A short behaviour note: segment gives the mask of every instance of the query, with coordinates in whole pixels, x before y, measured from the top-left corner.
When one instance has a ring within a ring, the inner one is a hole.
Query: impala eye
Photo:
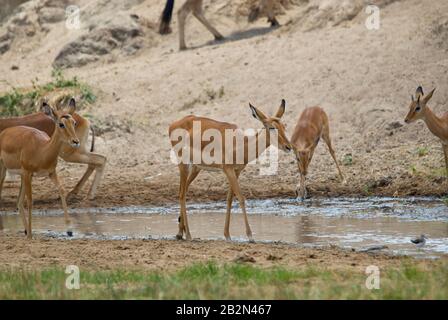
[[[420,105],[419,107],[418,105],[415,110],[415,111],[419,112],[421,109]]]
[[[59,123],[59,127],[61,128],[65,128],[65,125],[63,123]]]

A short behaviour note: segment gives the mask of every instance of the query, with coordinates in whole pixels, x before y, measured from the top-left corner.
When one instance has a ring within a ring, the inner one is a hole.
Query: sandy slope
[[[268,112],[274,112],[283,97],[288,102],[284,119],[290,133],[300,112],[307,106],[321,105],[330,116],[333,142],[339,159],[351,153],[354,164],[342,166],[349,182],[342,186],[337,180],[336,170],[324,145],[318,147],[310,169],[310,187],[312,195],[327,196],[353,194],[358,195],[379,194],[396,195],[419,194],[445,195],[448,185],[440,170],[444,165],[440,144],[421,123],[390,129],[391,123],[403,121],[413,92],[419,83],[427,89],[438,87],[430,106],[439,114],[448,108],[448,46],[441,40],[448,35],[448,29],[443,29],[448,2],[444,0],[380,1],[388,4],[381,7],[381,29],[369,32],[364,25],[365,13],[361,10],[355,18],[347,20],[354,4],[364,6],[362,1],[296,1],[279,19],[283,26],[276,30],[267,29],[264,18],[249,26],[242,16],[233,16],[240,3],[213,0],[206,7],[207,16],[229,40],[223,43],[210,43],[211,35],[193,18],[188,19],[187,43],[195,48],[184,52],[177,51],[177,25],[175,20],[172,34],[166,37],[156,36],[134,56],[112,54],[95,63],[64,71],[67,76],[75,75],[92,85],[99,95],[98,103],[86,110],[98,121],[126,122],[130,127],[130,133],[119,129],[106,133],[98,139],[98,151],[107,155],[109,160],[103,184],[95,203],[77,199],[76,206],[162,203],[176,200],[178,181],[177,167],[169,162],[169,143],[167,129],[171,122],[185,115],[193,113],[235,123],[242,127],[261,127],[249,112],[248,101]],[[35,76],[41,81],[49,79],[53,60],[64,45],[78,36],[75,31],[65,30],[63,21],[49,26],[49,32],[26,39],[26,46],[13,45],[11,50],[0,56],[0,76],[14,86],[28,86]],[[281,153],[279,174],[271,177],[259,176],[256,166],[250,166],[240,180],[248,197],[293,196],[297,177],[293,155]],[[126,8],[113,1],[103,8],[100,1],[77,1],[89,11],[88,3],[93,2],[100,22],[120,9],[121,14],[137,13],[149,21],[157,22],[164,0],[132,1]],[[223,174],[203,173],[190,189],[190,199],[224,199]],[[37,205],[58,206],[55,193],[46,183],[36,183]],[[74,185],[82,171],[83,167],[61,164],[61,171],[68,185]],[[6,183],[4,206],[13,207],[17,182]],[[420,146],[427,148],[430,153],[420,158],[416,149]],[[6,82],[0,82],[0,92],[8,89]],[[19,70],[10,70],[13,64],[19,66]],[[90,12],[89,22],[96,16]]]

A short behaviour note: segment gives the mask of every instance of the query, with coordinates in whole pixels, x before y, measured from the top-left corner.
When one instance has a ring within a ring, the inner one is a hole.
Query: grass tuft
[[[75,77],[67,80],[60,69],[54,69],[52,72],[52,81],[43,85],[38,85],[36,81],[32,81],[32,87],[27,89],[20,89],[13,87],[11,91],[0,95],[0,116],[9,117],[16,116],[20,116],[36,112],[36,105],[38,101],[52,92],[64,89],[70,90],[73,94],[79,95],[80,98],[79,105],[84,103],[91,104],[96,101],[96,97],[91,88],[86,84],[81,82]]]
[[[31,270],[27,271],[13,269],[0,271],[0,299],[448,299],[448,266],[446,261],[432,264],[425,268],[413,265],[409,262],[405,262],[398,268],[381,270],[380,277],[381,281],[379,290],[368,290],[365,285],[367,275],[359,271],[337,271],[308,266],[295,270],[279,267],[266,269],[246,264],[221,264],[211,261],[192,265],[175,272],[152,272],[122,270],[104,271],[85,271],[81,269],[79,290],[68,290],[65,285],[67,275],[62,268],[57,268],[39,271]]]

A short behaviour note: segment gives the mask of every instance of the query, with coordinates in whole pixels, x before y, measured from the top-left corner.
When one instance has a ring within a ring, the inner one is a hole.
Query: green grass
[[[96,97],[91,88],[86,84],[81,82],[75,77],[68,79],[65,78],[61,70],[56,69],[52,71],[52,81],[46,84],[39,85],[34,81],[32,81],[32,88],[26,89],[18,89],[13,86],[11,91],[6,93],[0,94],[0,116],[10,117],[13,116],[19,116],[35,112],[36,110],[35,103],[41,98],[50,92],[61,89],[70,89],[80,97],[79,105],[86,103],[90,104],[96,102]]]
[[[324,269],[308,267],[298,270],[279,268],[264,269],[244,264],[232,264],[220,265],[214,262],[191,265],[176,272],[145,272],[120,270],[88,272],[81,269],[79,290],[69,290],[65,288],[66,275],[63,269],[53,269],[38,271],[8,270],[0,271],[0,299],[448,299],[448,263],[441,263],[424,270],[406,262],[400,268],[381,271],[381,286],[379,290],[369,290],[365,287],[366,275],[360,272],[342,271],[332,271]]]
[[[351,166],[353,163],[353,157],[351,153],[347,154],[345,154],[343,160],[342,159],[342,164],[346,166]]]
[[[421,157],[426,156],[429,152],[428,148],[426,147],[418,147],[417,149],[417,153],[419,157]]]

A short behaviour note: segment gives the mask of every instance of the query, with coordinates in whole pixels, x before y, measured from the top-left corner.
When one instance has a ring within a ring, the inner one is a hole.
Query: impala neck
[[[448,136],[447,127],[443,120],[436,115],[429,107],[425,107],[425,113],[423,119],[431,133],[443,140],[446,141],[448,140]]]
[[[264,128],[262,129],[256,133],[255,137],[256,141],[256,151],[255,155],[252,155],[248,154],[247,157],[247,163],[248,163],[258,158],[264,151],[271,145],[270,134],[268,129]],[[265,143],[264,144],[261,142],[265,141]]]
[[[58,128],[55,125],[55,129],[52,136],[51,137],[50,141],[42,148],[42,153],[41,153],[48,163],[55,160],[53,159],[57,159],[61,148],[63,143],[62,137]]]

